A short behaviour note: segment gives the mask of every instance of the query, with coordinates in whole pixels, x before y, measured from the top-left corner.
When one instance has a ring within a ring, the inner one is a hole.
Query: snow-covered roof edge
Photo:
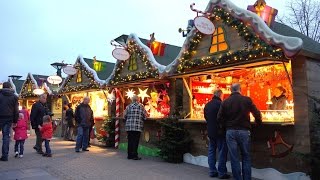
[[[195,27],[193,27],[189,33],[188,33],[186,38],[177,57],[168,65],[166,67],[163,73],[162,72],[162,76],[166,76],[169,75],[174,72],[175,68],[176,69],[180,62],[179,63],[180,56],[181,58],[183,56],[183,52],[187,51],[189,44],[189,43],[191,39],[195,35],[197,31]]]
[[[132,33],[128,36],[126,44],[128,44],[128,41],[131,40],[138,44],[140,46],[142,51],[146,54],[148,58],[147,58],[153,67],[157,69],[159,72],[159,74],[160,78],[162,73],[163,74],[165,70],[166,66],[160,64],[156,61],[152,52],[150,48],[141,42],[141,41],[137,35],[133,33]],[[117,67],[120,62],[121,61],[117,60],[114,66],[114,68],[112,72],[108,78],[106,80],[106,84],[110,84],[109,83],[113,76],[114,78],[115,72]]]
[[[206,12],[211,12],[213,7],[218,6],[226,10],[231,14],[236,17],[250,24],[251,24],[251,26],[261,38],[265,40],[265,41],[277,46],[281,47],[287,57],[291,57],[297,54],[302,48],[303,43],[302,38],[285,36],[278,34],[271,30],[263,20],[263,19],[256,14],[248,10],[240,8],[234,4],[229,0],[210,0],[210,1],[206,9]]]
[[[19,97],[19,93],[18,95],[15,84],[14,84],[12,79],[10,76],[9,79],[8,79],[10,83],[13,90],[14,90],[14,94]]]
[[[21,90],[19,94],[20,97],[21,95],[21,91],[22,93],[23,87],[24,87],[26,82],[27,82],[28,78],[32,79],[30,80],[33,81],[34,85],[35,83],[36,88],[40,88],[39,87],[36,80],[34,79],[33,75],[29,72],[27,76],[25,81],[23,82]]]
[[[47,83],[43,83],[43,87],[45,88],[49,95],[52,95],[53,94],[51,90],[48,86]]]
[[[105,81],[101,80],[98,76],[96,71],[89,66],[84,60],[82,56],[83,55],[79,55],[77,59],[79,59],[79,61],[86,69],[87,70],[92,73],[95,81],[100,84],[100,86],[104,85],[105,83]]]
[[[92,73],[95,81],[100,84],[100,86],[104,85],[105,83],[105,81],[101,80],[98,76],[96,71],[91,68],[90,67],[84,60],[82,55],[79,55],[76,60],[74,64],[75,65],[79,60],[79,63],[83,65],[86,69],[87,70]],[[65,87],[65,85],[68,81],[73,75],[68,75],[64,80],[58,91],[60,94],[61,90]]]

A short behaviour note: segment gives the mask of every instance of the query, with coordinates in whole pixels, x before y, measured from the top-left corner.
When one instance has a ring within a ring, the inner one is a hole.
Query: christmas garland
[[[74,86],[70,86],[68,85],[71,81],[73,79],[77,76],[76,75],[72,75],[68,77],[67,82],[66,82],[64,87],[60,89],[60,92],[58,93],[63,93],[74,92],[86,90],[93,89],[99,89],[100,87],[99,83],[97,83],[94,79],[94,77],[92,73],[88,71],[84,68],[84,73],[86,77],[87,76],[90,81],[87,85],[82,84],[80,85]],[[83,68],[82,68],[80,66],[80,69],[82,72]],[[83,82],[84,81],[80,82],[83,83]]]
[[[190,41],[188,49],[183,55],[177,68],[177,73],[182,73],[193,68],[201,66],[218,66],[222,65],[231,64],[240,61],[248,61],[264,57],[270,57],[276,59],[280,59],[284,57],[283,51],[279,48],[268,44],[262,40],[240,20],[233,17],[228,13],[221,8],[213,8],[214,17],[211,17],[211,21],[217,20],[221,20],[230,27],[235,28],[238,32],[239,36],[243,37],[245,41],[252,45],[254,49],[248,50],[240,50],[231,53],[229,52],[222,55],[218,58],[214,56],[210,56],[199,59],[195,59],[191,61],[193,51],[195,51],[199,43],[203,36],[200,32],[197,32],[195,36]]]
[[[117,68],[115,72],[115,74],[110,82],[111,85],[116,85],[120,83],[122,83],[139,80],[150,78],[158,78],[159,76],[159,71],[153,67],[149,60],[148,61],[147,55],[145,55],[137,44],[132,41],[129,41],[128,45],[128,49],[130,53],[130,54],[137,53],[137,57],[139,57],[142,61],[146,67],[147,71],[142,71],[134,73],[136,74],[131,75],[127,75],[123,77],[119,76],[121,75],[121,71],[124,67],[125,62],[126,63],[129,63],[129,60],[123,61],[117,64]]]

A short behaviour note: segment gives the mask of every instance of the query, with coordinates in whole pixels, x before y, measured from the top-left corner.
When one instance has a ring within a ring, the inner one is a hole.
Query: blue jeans
[[[25,140],[16,140],[14,149],[16,150],[14,151],[19,153],[19,155],[23,155],[24,150],[24,146]],[[19,150],[20,148],[20,152]]]
[[[251,178],[251,165],[250,148],[251,144],[250,139],[251,134],[249,130],[227,130],[226,137],[231,163],[233,178],[237,180],[250,180]],[[242,172],[241,169],[238,151],[238,146],[239,146],[242,158]]]
[[[79,126],[77,129],[76,147],[75,150],[78,151],[79,151],[80,148],[85,149],[87,149],[89,137],[89,127],[83,127]]]
[[[44,139],[46,151],[45,153],[47,154],[51,154],[50,141],[51,140]]]
[[[209,175],[211,176],[217,173],[218,173],[219,178],[227,173],[227,169],[226,165],[228,149],[227,147],[226,140],[225,138],[210,138],[210,140],[208,150],[208,157],[209,171]],[[218,149],[218,169],[217,171],[216,164],[216,151]]]
[[[10,137],[10,131],[12,123],[10,122],[6,122],[4,123],[0,123],[0,124],[2,131],[3,137],[2,141],[3,139],[2,150],[2,157],[6,159],[8,158],[9,149]]]

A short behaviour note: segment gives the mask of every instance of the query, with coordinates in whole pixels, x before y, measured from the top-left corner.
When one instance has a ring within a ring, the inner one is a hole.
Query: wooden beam
[[[192,99],[192,94],[189,86],[185,78],[182,78],[184,84],[188,93],[189,97],[191,97]]]

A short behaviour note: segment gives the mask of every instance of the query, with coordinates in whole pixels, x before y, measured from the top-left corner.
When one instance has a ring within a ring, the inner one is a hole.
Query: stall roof
[[[97,77],[98,75],[99,79],[102,79],[103,80],[108,78],[112,72],[113,68],[115,64],[116,63],[103,61],[99,60],[97,60],[95,61],[101,63],[101,67],[104,68],[100,71],[96,71],[97,73]],[[88,65],[91,69],[94,69],[94,60],[92,59],[87,58],[83,58],[83,59]]]
[[[174,45],[166,44],[166,46],[165,51],[163,56],[160,56],[154,55],[155,60],[159,63],[163,65],[167,65],[171,63],[177,56],[181,48],[181,47],[176,46]],[[128,36],[128,35],[123,34],[115,39],[115,41],[119,42],[121,44],[125,44],[127,42]],[[142,38],[139,37],[140,41],[145,45],[147,46],[147,44],[149,40]]]
[[[28,73],[28,74],[21,87],[21,89],[19,93],[19,97],[20,96],[25,92],[21,92],[25,89],[23,88],[29,79],[33,82],[34,86],[32,87],[33,89],[38,88],[39,88],[38,82],[42,79],[44,80],[43,83],[43,87],[48,93],[50,95],[53,93],[50,86],[52,85],[47,85],[47,83],[45,82],[48,77],[49,76],[41,75],[40,75]]]
[[[248,24],[254,31],[254,33],[258,34],[261,39],[271,45],[273,45],[281,48],[284,53],[287,57],[293,57],[299,53],[303,48],[307,49],[314,45],[314,42],[311,42],[309,38],[299,38],[303,36],[296,31],[286,26],[279,23],[275,23],[274,29],[270,29],[264,21],[256,14],[250,11],[238,7],[229,0],[210,0],[205,12],[208,13],[212,13],[215,7],[221,8],[235,18],[240,20]],[[195,37],[198,32],[194,26],[189,33],[185,41],[177,58],[170,64],[166,67],[164,75],[172,75],[175,73],[176,69],[180,63],[180,59],[184,56],[184,52],[188,50],[190,42],[191,42],[193,37]],[[306,45],[302,44],[306,43]]]
[[[15,92],[15,95],[19,96],[19,94],[21,90],[23,84],[25,80],[12,79],[10,76],[8,80],[10,82],[12,87]]]
[[[301,38],[303,41],[303,45],[302,50],[306,52],[306,57],[308,54],[309,53],[313,53],[318,55],[319,57],[320,53],[320,43],[315,41],[307,36],[286,25],[278,22],[275,22],[272,28],[271,29],[275,32],[279,34],[288,36],[297,37]]]

